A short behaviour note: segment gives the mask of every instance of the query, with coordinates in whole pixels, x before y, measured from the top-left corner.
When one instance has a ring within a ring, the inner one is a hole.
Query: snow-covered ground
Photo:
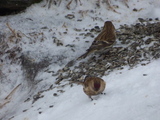
[[[71,87],[65,82],[63,82],[64,86],[55,85],[56,77],[52,76],[52,74],[41,70],[36,76],[34,82],[38,83],[34,86],[28,86],[30,85],[25,78],[21,66],[16,63],[11,63],[4,54],[0,66],[0,120],[69,120],[86,120],[90,119],[95,120],[99,119],[104,120],[108,119],[111,120],[160,120],[160,96],[159,92],[160,76],[160,59],[151,61],[151,63],[144,66],[138,65],[132,69],[127,66],[122,70],[115,70],[108,75],[104,76],[103,77],[107,84],[105,91],[106,95],[96,96],[94,101],[92,101],[83,93],[82,86],[78,85]],[[107,7],[106,3],[100,2],[100,7],[96,6],[96,0],[81,0],[82,6],[79,1],[76,7],[75,1],[72,1],[70,11],[65,7],[69,1],[62,1],[59,6],[52,5],[49,10],[47,6],[43,7],[47,2],[41,2],[43,3],[33,5],[26,10],[25,12],[15,15],[0,17],[0,33],[5,33],[7,37],[13,34],[6,25],[7,22],[18,34],[22,35],[20,41],[16,41],[19,37],[10,40],[5,38],[8,44],[8,49],[16,47],[22,47],[22,53],[28,53],[34,60],[32,61],[40,61],[45,57],[52,58],[52,63],[47,69],[55,72],[61,68],[69,61],[83,54],[92,42],[94,40],[89,37],[84,38],[80,34],[85,32],[86,29],[90,29],[97,25],[99,26],[103,26],[104,22],[110,19],[118,30],[120,24],[134,24],[138,22],[138,18],[153,18],[151,19],[160,18],[160,0],[133,0],[128,2],[129,8],[120,0],[112,0],[111,5],[118,6],[120,7],[114,9],[119,13],[114,12]],[[51,85],[53,85],[53,89],[43,92],[38,95],[36,94],[41,90],[46,90]],[[68,19],[65,17],[69,14],[75,15],[73,19]],[[11,96],[7,97],[8,94],[19,85],[15,90]],[[32,98],[33,94],[35,98],[41,97],[34,102]],[[56,41],[60,41],[63,45],[58,46]],[[60,60],[59,56],[64,56],[63,60]],[[69,44],[75,47],[65,47]],[[75,31],[75,29],[80,29],[81,31]],[[84,41],[92,41],[88,43]]]
[[[160,77],[159,71],[160,67],[160,60],[157,60],[146,66],[138,66],[137,68],[130,70],[127,68],[121,71],[115,71],[109,75],[103,77],[107,84],[105,91],[106,95],[101,95],[96,98],[97,100],[92,101],[84,94],[82,90],[82,86],[76,86],[71,89],[68,87],[64,88],[67,92],[52,101],[52,96],[49,95],[52,93],[47,93],[46,98],[51,100],[54,107],[46,110],[41,110],[44,112],[40,115],[37,116],[38,120],[43,120],[45,119],[50,120],[54,119],[59,120],[76,120],[74,119],[83,120],[98,120],[96,119],[107,120],[105,119],[114,120],[118,119],[121,120],[159,120],[160,118],[160,101],[159,103],[160,97],[159,93],[160,89],[159,87],[160,81],[159,79]],[[36,104],[39,105],[43,104],[47,101],[41,100]]]

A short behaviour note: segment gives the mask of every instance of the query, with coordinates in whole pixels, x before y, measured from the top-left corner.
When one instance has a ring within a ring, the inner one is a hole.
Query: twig
[[[73,0],[72,0],[66,5],[67,9],[70,9],[70,4],[71,4]]]
[[[129,7],[128,3],[127,5],[128,0],[124,0],[125,4],[127,7],[128,9]]]
[[[110,4],[109,1],[111,0],[106,0],[106,2],[109,7],[109,9],[110,9],[114,12],[120,14],[122,13],[116,11]]]
[[[18,31],[20,35],[21,34],[23,36],[24,36],[29,39],[32,40],[32,39],[20,31]]]
[[[7,101],[1,105],[0,103],[0,109],[4,107],[4,106],[10,102],[11,101]]]
[[[81,7],[82,5],[82,4],[81,0],[79,0],[80,4]]]
[[[11,98],[11,97],[21,84],[20,84],[16,86],[9,94],[5,99],[6,100],[12,99]]]
[[[13,34],[17,39],[17,34],[15,30],[11,28],[8,22],[6,24],[9,29]]]
[[[52,2],[52,0],[50,0],[48,5],[48,9],[50,9]]]
[[[62,1],[63,0],[59,0],[58,6],[60,6],[60,5]]]

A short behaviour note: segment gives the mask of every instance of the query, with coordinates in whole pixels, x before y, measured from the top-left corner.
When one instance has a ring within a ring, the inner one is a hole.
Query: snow
[[[103,76],[103,78],[107,83],[105,91],[106,95],[95,96],[92,102],[84,93],[81,85],[75,85],[72,87],[65,82],[62,83],[65,87],[55,85],[56,78],[47,72],[41,71],[36,76],[35,81],[40,83],[35,86],[30,86],[29,82],[25,80],[21,66],[15,63],[11,64],[10,63],[9,59],[0,64],[0,89],[0,120],[57,120],[85,120],[90,119],[95,120],[99,119],[104,120],[108,119],[111,120],[160,120],[160,95],[159,93],[160,75],[159,71],[160,67],[160,59],[154,60],[145,66],[138,65],[132,69],[127,66],[122,70],[116,70],[107,75]],[[12,28],[22,35],[23,33],[23,39],[16,44],[10,41],[9,48],[21,45],[23,53],[29,53],[31,57],[36,61],[39,61],[45,57],[51,58],[55,62],[46,69],[48,69],[55,72],[61,68],[69,61],[81,55],[87,49],[91,42],[87,43],[84,41],[92,41],[91,38],[80,36],[79,33],[84,33],[85,29],[91,28],[97,25],[103,27],[104,21],[111,20],[117,29],[118,29],[121,24],[136,24],[138,18],[160,18],[160,0],[133,0],[128,2],[129,8],[126,7],[122,1],[111,0],[111,5],[118,5],[119,8],[114,9],[120,13],[116,13],[109,9],[105,3],[100,3],[100,8],[95,6],[96,0],[81,0],[82,4],[81,6],[79,2],[76,7],[74,1],[72,2],[70,10],[66,10],[66,5],[69,1],[64,1],[58,6],[52,5],[50,9],[43,7],[46,3],[45,1],[38,4],[34,4],[25,11],[16,15],[12,15],[0,17],[0,33],[5,32],[8,36],[12,34],[6,25],[7,21]],[[46,90],[52,83],[56,88],[43,92],[40,99],[33,103],[33,100],[24,101],[26,100],[41,90]],[[7,102],[6,97],[18,84],[22,84],[20,86],[11,97],[8,103],[2,107],[1,105]],[[55,37],[59,39],[63,44],[63,46],[58,46],[53,42]],[[74,14],[76,17],[70,20],[64,17],[68,14]],[[73,50],[69,47],[63,47],[69,44],[74,44]],[[75,28],[80,29],[84,30],[79,32],[74,31]],[[60,60],[59,55],[61,55],[66,59]],[[135,7],[138,11],[132,11]],[[78,35],[79,39],[75,39]],[[30,33],[32,33],[32,40],[31,37]],[[76,21],[80,19],[83,21]],[[53,96],[55,92],[57,95]],[[63,33],[67,31],[67,34]],[[61,93],[60,91],[66,91]],[[1,75],[3,72],[4,76]]]
[[[60,102],[61,104],[51,110],[47,111],[46,110],[44,114],[42,114],[41,120],[45,118],[49,120],[53,118],[63,120],[68,118],[65,117],[69,116],[68,120],[69,119],[73,120],[78,118],[81,120],[89,119],[96,120],[99,118],[102,120],[109,119],[114,120],[118,118],[120,120],[124,120],[128,119],[135,120],[133,119],[140,120],[142,119],[147,120],[152,120],[150,119],[158,120],[160,116],[160,110],[159,112],[160,107],[159,98],[160,100],[160,95],[158,95],[159,88],[158,83],[160,82],[159,79],[160,75],[158,70],[160,65],[159,61],[154,61],[153,63],[148,65],[149,66],[140,66],[136,68],[129,71],[128,71],[127,67],[125,70],[120,71],[116,71],[107,76],[103,77],[103,79],[107,82],[107,86],[105,91],[106,95],[101,95],[98,99],[91,102],[82,92],[82,88],[78,86],[78,87],[68,91],[67,93],[64,93],[63,98],[65,98],[65,103],[64,101]],[[51,114],[48,118],[45,113],[50,113],[51,111]],[[56,115],[59,113],[66,113],[61,115]],[[143,76],[143,74],[147,74],[147,76]],[[65,106],[65,108],[62,107]],[[153,78],[154,75],[154,80]]]
[[[106,95],[100,95],[95,97],[94,99],[98,99],[92,101],[83,93],[82,86],[78,85],[75,86],[71,89],[69,86],[65,87],[65,92],[61,95],[57,97],[52,97],[53,91],[45,93],[45,98],[41,99],[35,103],[35,109],[31,108],[31,110],[26,112],[23,116],[23,114],[17,115],[16,119],[21,119],[23,118],[43,120],[45,119],[50,120],[54,119],[59,120],[67,120],[65,119],[76,120],[74,119],[83,120],[90,119],[95,120],[99,119],[104,120],[108,119],[115,120],[117,119],[122,120],[130,119],[133,120],[159,120],[160,114],[160,106],[159,99],[160,101],[159,88],[160,81],[159,80],[160,76],[159,72],[160,66],[160,60],[156,60],[146,66],[140,66],[140,65],[135,68],[130,70],[126,67],[125,69],[121,70],[117,70],[108,75],[103,77],[107,84],[105,91]],[[37,111],[33,111],[39,108],[42,108],[38,111],[44,111],[36,117]],[[49,108],[49,105],[53,105],[53,108]],[[33,115],[33,118],[28,117]],[[36,114],[34,114],[31,112],[35,112]]]

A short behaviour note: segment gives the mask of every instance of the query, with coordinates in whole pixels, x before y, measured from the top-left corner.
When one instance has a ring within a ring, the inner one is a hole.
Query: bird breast
[[[94,89],[96,91],[98,91],[100,88],[100,83],[96,82],[94,82],[93,90]]]
[[[102,93],[104,90],[106,85],[105,81],[102,81],[104,80],[97,78],[99,79],[95,78],[91,78],[93,77],[89,78],[88,77],[87,81],[85,81],[83,90],[84,90],[85,93],[90,96],[92,95],[96,95]]]

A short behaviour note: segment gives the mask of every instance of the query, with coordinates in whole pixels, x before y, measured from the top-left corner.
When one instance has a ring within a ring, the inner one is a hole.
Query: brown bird
[[[106,84],[104,80],[98,77],[86,77],[83,83],[83,90],[85,94],[89,96],[89,99],[90,97],[92,101],[93,99],[91,96],[97,95],[102,93],[104,91]]]
[[[101,51],[99,50],[103,51],[103,50],[111,48],[114,43],[115,43],[116,37],[115,28],[111,21],[106,21],[104,24],[103,30],[101,32],[95,39],[89,49],[87,49],[87,52],[78,58],[77,59],[77,60],[85,58],[87,56],[93,52],[97,51]]]

